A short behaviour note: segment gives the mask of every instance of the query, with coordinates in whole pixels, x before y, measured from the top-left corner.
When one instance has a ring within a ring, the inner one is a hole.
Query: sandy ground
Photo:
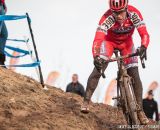
[[[80,107],[82,103],[82,98],[76,94],[66,93],[59,89],[50,86],[48,91],[42,89],[42,86],[36,81],[30,78],[13,72],[9,70],[0,68],[0,130],[124,130],[122,129],[118,129],[119,125],[127,125],[123,115],[121,111],[111,106],[102,104],[95,104],[91,103],[91,112],[88,114],[84,114],[80,112]]]

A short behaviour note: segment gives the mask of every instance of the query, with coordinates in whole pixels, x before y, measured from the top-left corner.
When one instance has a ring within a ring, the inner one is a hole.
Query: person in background
[[[77,74],[73,74],[72,77],[72,82],[67,85],[66,92],[70,92],[75,93],[83,97],[84,97],[85,93],[84,88],[82,85],[82,84],[79,83],[78,79],[78,75]]]
[[[159,114],[159,119],[160,119],[160,112]],[[158,124],[160,124],[160,120],[158,122]]]
[[[4,63],[6,58],[5,57],[4,50],[7,38],[8,38],[8,32],[4,21],[0,21],[0,65],[4,65]],[[7,11],[7,6],[6,8],[5,0],[0,0],[0,15],[5,15]]]
[[[147,98],[143,99],[143,108],[145,113],[148,118],[153,119],[154,112],[156,116],[155,115],[156,119],[154,120],[159,121],[158,107],[157,102],[154,100],[153,95],[154,97],[153,92],[153,90],[149,90],[148,93],[148,94]]]

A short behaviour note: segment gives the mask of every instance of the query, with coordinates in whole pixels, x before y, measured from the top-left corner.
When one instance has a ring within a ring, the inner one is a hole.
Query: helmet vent
[[[116,6],[118,9],[118,2],[116,2]]]

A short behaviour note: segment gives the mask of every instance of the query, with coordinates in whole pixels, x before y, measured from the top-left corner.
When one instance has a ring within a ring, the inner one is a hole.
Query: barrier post
[[[28,13],[26,13],[27,19],[28,24],[31,36],[33,44],[35,54],[37,62],[39,62],[38,52],[37,51],[35,42],[33,32],[31,26],[31,21],[29,17]],[[43,75],[41,70],[41,66],[40,65],[38,66],[39,72],[39,78],[42,86],[44,89],[44,84]]]
[[[24,39],[26,46],[29,51],[29,52],[32,62],[35,62],[36,58],[34,57],[32,51],[31,53],[31,49],[28,42],[29,40],[29,38],[28,40],[25,36]],[[39,71],[37,67],[36,66],[35,70],[39,80],[40,81]]]

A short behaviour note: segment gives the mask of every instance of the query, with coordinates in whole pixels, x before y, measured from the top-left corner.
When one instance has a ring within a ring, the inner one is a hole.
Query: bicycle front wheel
[[[138,108],[137,107],[137,103],[133,89],[132,83],[130,79],[128,78],[130,77],[125,76],[123,80],[124,81],[124,85],[126,94],[128,107],[129,111],[129,113],[131,120],[131,124],[134,125],[139,125],[140,123],[139,118],[138,120],[137,112]]]

